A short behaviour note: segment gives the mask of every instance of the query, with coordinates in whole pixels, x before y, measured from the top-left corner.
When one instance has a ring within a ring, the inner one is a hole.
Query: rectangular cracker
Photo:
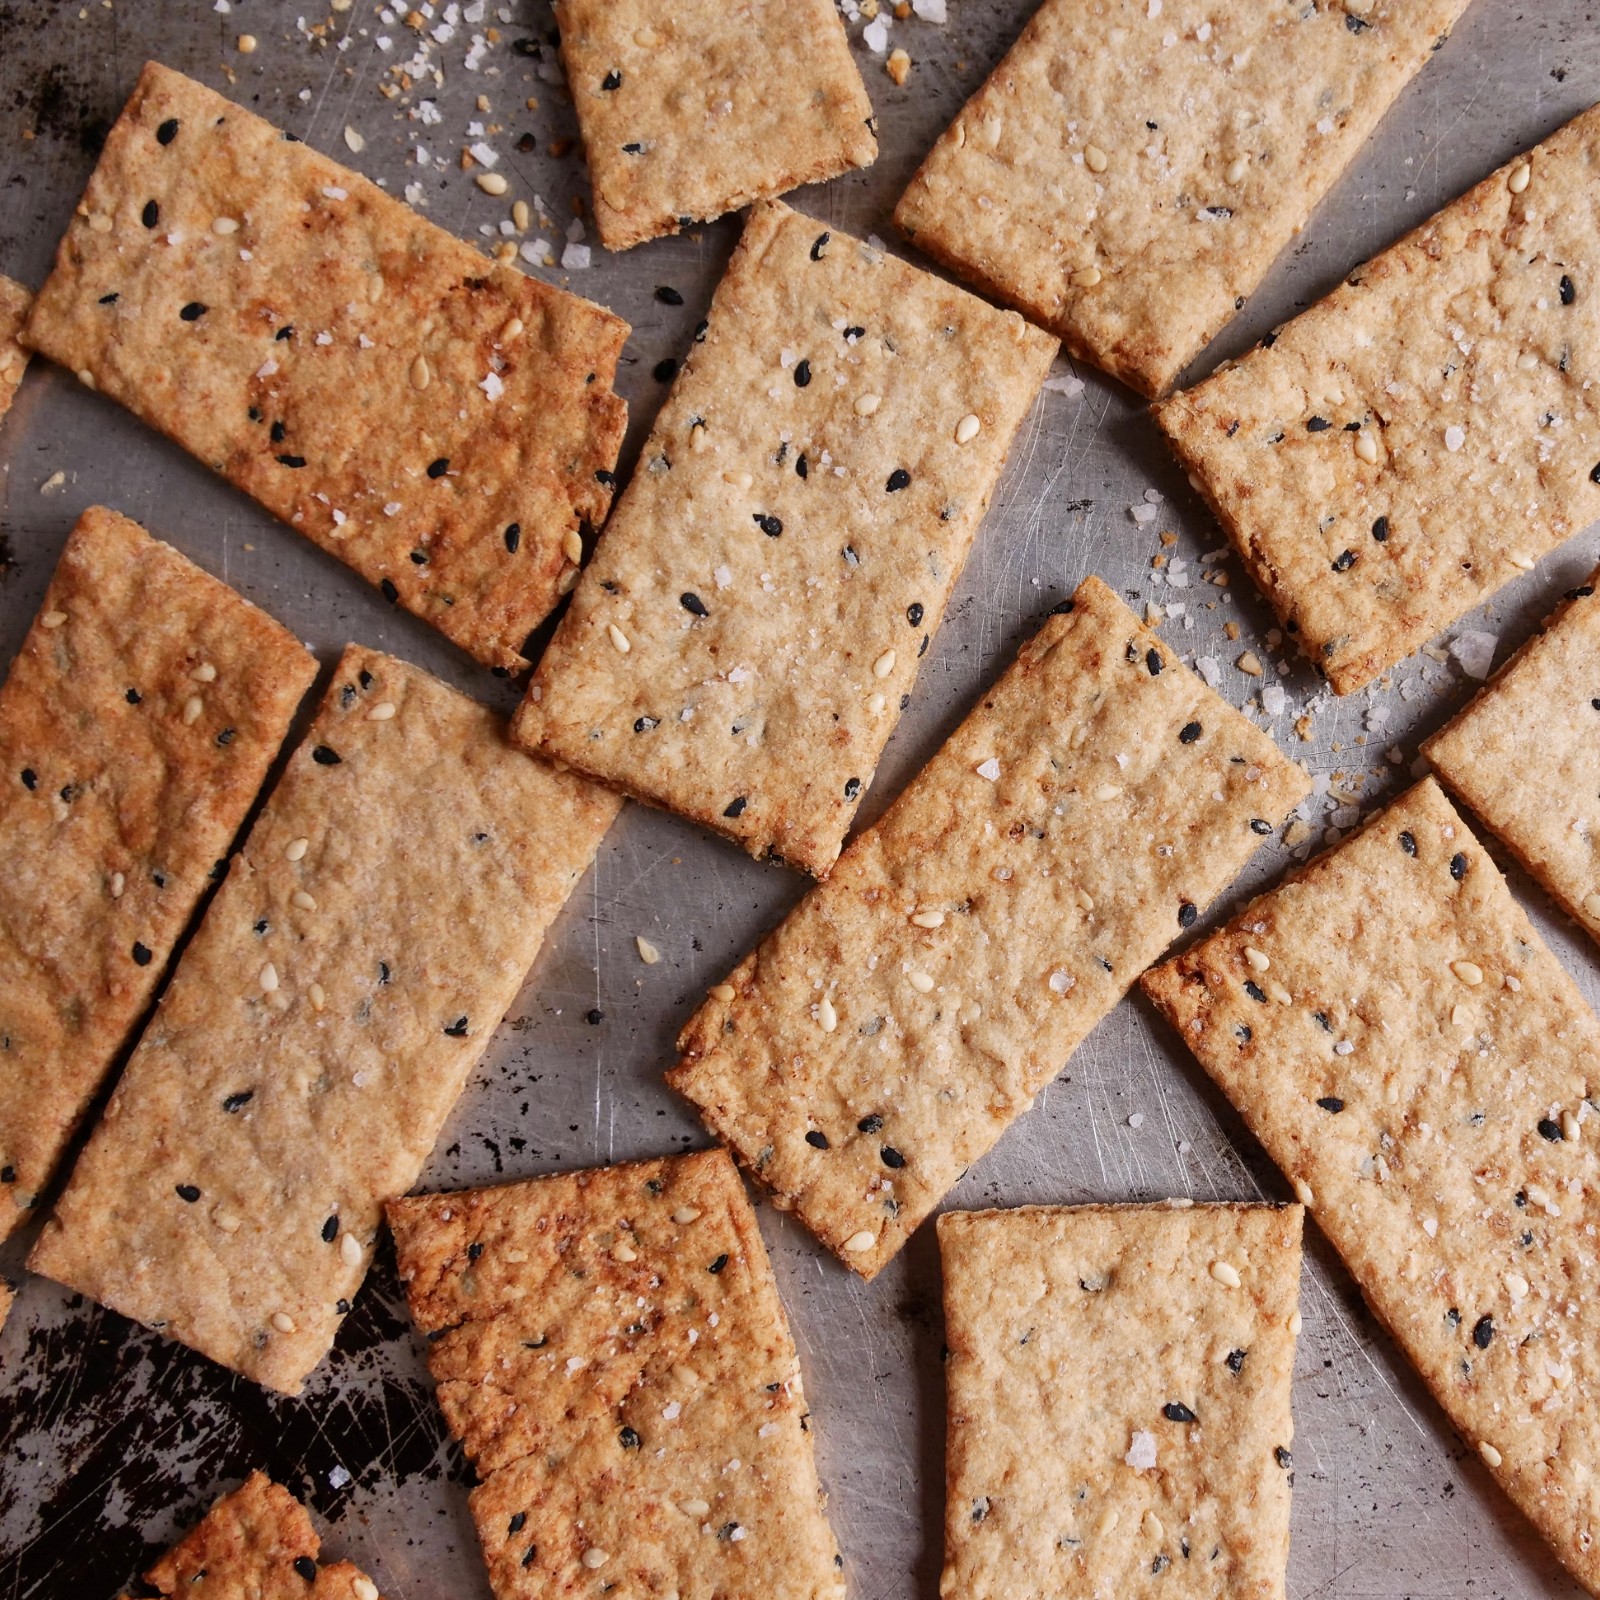
[[[776,856],[822,877],[832,866],[967,556],[1012,438],[1046,377],[1057,343],[1010,314],[771,201],[756,208],[631,480],[533,680],[513,728],[516,738],[634,795],[725,834],[756,856]]]
[[[936,1225],[944,1273],[947,1406],[945,1566],[939,1592],[966,1600],[1012,1600],[1025,1595],[1163,1596],[1176,1600],[1283,1600],[1288,1556],[1293,1425],[1290,1404],[1298,1307],[1303,1208],[1174,1201],[1159,1205],[1051,1206],[941,1215]]]
[[[1063,338],[1070,350],[1150,397],[1162,393],[1233,316],[1350,162],[1409,79],[1443,40],[1469,0],[1382,0],[1363,6],[1248,4],[1182,12],[1137,0],[1045,0],[1010,51],[931,151],[895,209],[895,222],[918,247]]]
[[[681,0],[667,8],[652,0],[556,0],[561,55],[591,170],[594,218],[603,244],[615,252],[795,188],[869,165],[877,156],[872,108],[833,0]]]
[[[8,412],[20,385],[29,359],[29,352],[19,342],[19,334],[32,302],[32,295],[20,284],[0,274],[0,420]]]
[[[477,1470],[470,1503],[497,1600],[608,1590],[698,1600],[737,1595],[773,1600],[842,1600],[845,1588],[814,1465],[807,1408],[796,1353],[753,1211],[727,1153],[712,1150],[479,1190],[406,1199],[388,1205],[400,1270],[448,1424]]]
[[[1567,594],[1565,603],[1459,715],[1424,743],[1421,749],[1445,783],[1505,842],[1527,869],[1593,937],[1600,938],[1600,648],[1600,600],[1595,599],[1600,572]]]
[[[1370,1304],[1497,1480],[1585,1587],[1600,1594],[1600,1434],[1593,1403],[1600,1386],[1600,1324],[1590,1287],[1600,1275],[1600,1173],[1588,1099],[1600,1090],[1600,1024],[1512,897],[1501,875],[1431,778],[1278,889],[1252,902],[1226,928],[1144,978],[1143,987],[1250,1125],[1340,1253]]]
[[[1600,155],[1600,108],[1595,108],[1473,188],[1409,236],[1352,272],[1344,284],[1235,364],[1156,408],[1157,419],[1287,629],[1340,694],[1359,690],[1600,514],[1600,421],[1591,389],[1600,348],[1600,214],[1590,202]]]
[[[628,325],[605,310],[487,259],[353,173],[192,80],[152,62],[113,129],[25,330],[25,341],[117,400],[482,662],[507,672],[525,666],[521,647],[575,573],[579,524],[604,518],[627,409],[610,387]]]
[[[517,752],[498,718],[417,668],[355,645],[347,649],[316,718],[233,863],[32,1254],[29,1266],[267,1386],[293,1395],[330,1347],[369,1264],[384,1202],[414,1183],[458,1094],[524,979],[546,931],[590,861],[619,804],[612,796]]]
[[[203,1600],[380,1600],[378,1586],[349,1561],[318,1565],[321,1542],[304,1507],[288,1491],[255,1470],[239,1489],[217,1500],[202,1520],[144,1574],[145,1582],[165,1597],[198,1597]]]
[[[168,960],[263,784],[318,665],[287,629],[127,518],[96,506],[80,517],[0,693],[0,890],[0,1239],[19,1227],[38,1203],[88,1109],[165,975]]]
[[[713,993],[679,1038],[682,1059],[668,1076],[745,1166],[855,1271],[873,1276],[974,1161],[991,1147],[1137,977],[1230,881],[1309,787],[1304,772],[1278,752],[1269,736],[1223,702],[1096,578],[1086,578],[877,824],[854,839],[832,874]]]

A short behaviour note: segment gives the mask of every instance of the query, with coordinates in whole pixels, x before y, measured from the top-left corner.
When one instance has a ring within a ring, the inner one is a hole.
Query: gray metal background
[[[386,1258],[329,1360],[297,1403],[278,1400],[39,1280],[28,1280],[0,1344],[0,1597],[108,1594],[252,1464],[266,1465],[326,1518],[329,1551],[356,1558],[396,1600],[484,1600],[460,1459],[444,1437]],[[385,67],[417,42],[368,0],[339,15],[272,0],[124,0],[0,0],[0,269],[37,286],[91,166],[99,138],[151,55],[202,78],[399,191],[419,181],[429,217],[469,239],[537,192],[561,224],[588,189],[578,158],[547,149],[576,131],[560,88],[503,43],[465,71],[472,24],[432,51],[445,79],[395,102],[376,92]],[[796,874],[755,864],[670,817],[631,806],[608,838],[456,1112],[425,1175],[429,1187],[460,1186],[702,1144],[702,1130],[659,1077],[696,999],[804,892]],[[934,748],[1046,609],[1087,572],[1099,573],[1135,602],[1183,600],[1195,625],[1165,624],[1179,648],[1222,663],[1222,692],[1241,705],[1261,686],[1231,665],[1247,646],[1263,656],[1270,617],[1242,579],[1223,591],[1200,583],[1196,557],[1222,542],[1131,396],[1085,368],[1083,394],[1046,393],[1021,432],[986,526],[866,805],[869,820]],[[1296,1597],[1567,1596],[1579,1593],[1467,1455],[1312,1229],[1294,1399],[1297,1471],[1289,1592]],[[76,513],[97,501],[131,514],[297,630],[327,663],[349,638],[401,653],[483,699],[508,706],[507,688],[107,402],[37,363],[0,438],[0,662],[15,651]],[[792,1221],[762,1207],[761,1219],[800,1344],[834,1524],[861,1600],[932,1600],[940,1562],[943,1405],[937,1260],[927,1227],[871,1287],[853,1280]],[[1204,365],[1240,350],[1496,164],[1600,98],[1600,27],[1592,0],[1479,0]],[[950,1205],[1284,1194],[1282,1181],[1147,1006],[1130,999],[1100,1027],[1032,1110],[950,1196]],[[948,26],[905,20],[892,30],[915,64],[899,89],[850,28],[879,120],[882,152],[874,168],[793,198],[828,224],[890,241],[890,209],[923,152],[1015,35],[1032,0],[951,0]],[[1370,692],[1333,705],[1297,662],[1274,733],[1316,773],[1379,772],[1366,794],[1393,793],[1425,735],[1472,692],[1458,668],[1419,655]],[[619,384],[632,405],[627,467],[663,393],[650,369],[685,346],[738,233],[730,219],[557,277],[635,323]],[[1600,555],[1591,529],[1467,622],[1503,636],[1499,659]],[[453,165],[472,120],[492,124],[511,192],[492,201]],[[1590,997],[1597,995],[1595,954],[1520,877],[1516,886]],[[544,0],[506,0],[505,39],[547,40],[552,22]],[[1175,530],[1192,582],[1181,594],[1150,578],[1160,530]],[[1290,857],[1267,847],[1227,903],[1282,873]],[[1128,510],[1151,487],[1166,497],[1153,524],[1135,525]],[[419,173],[407,154],[417,135],[448,164]],[[421,129],[405,110],[426,92],[443,117]],[[1291,721],[1317,699],[1314,742],[1298,743]],[[639,961],[635,934],[660,946],[659,966]],[[681,309],[654,299],[659,283],[682,291]],[[348,124],[367,140],[352,157],[342,135]],[[1382,705],[1391,720],[1367,736],[1369,712]]]

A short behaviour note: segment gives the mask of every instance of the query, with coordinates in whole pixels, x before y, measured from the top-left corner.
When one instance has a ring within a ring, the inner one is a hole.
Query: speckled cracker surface
[[[31,303],[32,296],[23,286],[4,276],[0,276],[0,419],[4,418],[11,405],[24,374],[30,354],[18,341],[18,336]]]
[[[507,742],[501,720],[418,669],[370,650],[347,649],[314,722],[229,870],[31,1256],[29,1266],[269,1387],[293,1394],[327,1351],[367,1269],[384,1202],[414,1184],[461,1087],[519,988],[548,927],[589,862],[619,804],[609,794],[527,758]]]
[[[1059,1595],[1283,1600],[1288,1556],[1293,1424],[1290,1410],[1302,1232],[1301,1207],[1172,1204],[1035,1208],[941,1215],[937,1231],[943,1265],[948,1398],[944,1594],[963,1600],[1010,1600]]]
[[[1007,55],[932,150],[896,208],[896,224],[921,248],[1062,337],[1070,349],[1148,396],[1162,392],[1234,314],[1362,145],[1399,92],[1465,9],[1469,0],[1320,0],[1314,4],[1260,3],[1203,9],[1126,0],[1045,0]]]
[[[1598,574],[1567,595],[1567,603],[1450,724],[1423,743],[1423,751],[1445,783],[1510,847],[1527,868],[1593,936],[1600,937],[1600,603],[1594,595]]]
[[[1064,614],[1053,616],[879,822],[852,841],[832,874],[719,986],[680,1036],[681,1061],[668,1075],[748,1169],[852,1268],[871,1277],[974,1161],[988,1150],[1136,978],[1228,883],[1309,786],[1302,771],[1279,754],[1269,737],[1226,705],[1099,581],[1086,578]]]
[[[0,1239],[20,1225],[39,1201],[79,1123],[158,987],[173,949],[254,801],[318,667],[313,657],[278,623],[129,520],[98,506],[85,512],[70,535],[41,607],[0,689],[0,850],[9,865],[0,878]]]
[[[872,163],[877,153],[873,112],[833,0],[681,0],[669,7],[647,0],[556,0],[562,57],[592,178],[594,218],[603,244],[616,251],[805,184],[824,180]]]
[[[1600,1171],[1591,1103],[1600,1075],[1600,1024],[1516,903],[1498,871],[1431,778],[1279,889],[1251,903],[1223,930],[1144,978],[1145,988],[1287,1175],[1449,1417],[1577,1578],[1600,1594],[1600,1431],[1593,1402],[1600,1391],[1600,1247]]]
[[[610,1591],[705,1600],[737,1594],[785,1600],[842,1600],[845,1589],[816,1474],[797,1357],[753,1212],[730,1157],[715,1150],[539,1179],[492,1189],[404,1199],[389,1205],[400,1269],[448,1423],[478,1471],[471,1506],[497,1600]]]
[[[1472,189],[1399,243],[1353,271],[1342,286],[1236,364],[1158,407],[1157,418],[1287,629],[1340,694],[1358,690],[1600,515],[1600,416],[1593,387],[1600,372],[1600,218],[1592,199],[1600,173],[1600,108],[1595,108]]]
[[[629,485],[536,672],[514,726],[517,738],[630,793],[726,834],[756,856],[773,855],[821,876],[831,867],[965,561],[1012,438],[1046,377],[1057,343],[1008,314],[777,203],[757,207]]]
[[[151,63],[112,131],[25,330],[26,341],[117,400],[481,661],[506,670],[523,667],[522,644],[575,575],[579,522],[603,520],[626,413],[610,385],[628,325],[597,306],[490,261],[358,176],[187,77]]]
[[[380,1600],[377,1585],[349,1561],[319,1566],[320,1541],[303,1506],[288,1491],[255,1471],[238,1490],[218,1500],[189,1534],[145,1573],[145,1582],[164,1597],[180,1597],[184,1600]]]

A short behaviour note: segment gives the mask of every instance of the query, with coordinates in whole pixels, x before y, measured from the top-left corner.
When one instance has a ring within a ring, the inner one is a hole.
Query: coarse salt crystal
[[[1129,1449],[1125,1456],[1125,1463],[1136,1470],[1153,1470],[1157,1463],[1156,1442],[1153,1433],[1141,1430],[1133,1431]]]
[[[981,763],[974,769],[977,775],[991,782],[996,782],[1002,773],[997,758],[991,757]]]

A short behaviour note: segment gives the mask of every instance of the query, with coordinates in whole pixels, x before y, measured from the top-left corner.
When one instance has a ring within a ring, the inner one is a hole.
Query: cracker
[[[525,977],[547,929],[587,865],[619,805],[611,796],[516,752],[498,718],[414,667],[354,645],[346,651],[315,720],[234,861],[29,1260],[39,1271],[265,1385],[293,1395],[327,1351],[367,1269],[385,1201],[413,1185],[454,1101]]]
[[[0,1239],[22,1225],[44,1192],[87,1110],[151,1002],[176,944],[234,841],[318,669],[314,658],[277,622],[128,519],[96,506],[80,517],[0,695],[0,929]]]
[[[198,1525],[145,1573],[145,1581],[164,1597],[179,1596],[184,1600],[379,1600],[378,1585],[347,1560],[319,1567],[320,1540],[303,1506],[286,1490],[256,1470],[237,1491],[218,1499]]]
[[[30,354],[17,340],[32,300],[31,293],[18,283],[0,274],[0,419],[4,418],[22,381]]]
[[[1590,201],[1600,144],[1598,107],[1469,191],[1409,236],[1354,271],[1344,284],[1233,366],[1158,407],[1157,418],[1288,631],[1341,695],[1361,688],[1600,514],[1600,416],[1590,384],[1600,356],[1600,218]]]
[[[1600,938],[1600,714],[1600,603],[1594,596],[1599,573],[1567,595],[1565,604],[1454,720],[1422,744],[1423,753],[1446,784],[1508,845],[1522,863],[1593,936]]]
[[[497,1600],[612,1588],[698,1600],[737,1594],[776,1600],[842,1600],[844,1586],[813,1463],[808,1414],[796,1354],[753,1212],[731,1159],[716,1150],[539,1179],[492,1189],[405,1199],[388,1206],[401,1273],[447,1421],[477,1470],[470,1502]]]
[[[113,129],[25,330],[26,341],[120,402],[481,661],[507,672],[524,666],[522,644],[575,575],[580,523],[604,518],[626,410],[610,386],[628,325],[605,310],[487,259],[366,181],[185,76],[151,63]]]
[[[873,1276],[970,1165],[990,1148],[1136,978],[1230,881],[1308,787],[1304,773],[1278,753],[1269,736],[1225,704],[1092,576],[1044,627],[879,822],[852,841],[833,873],[713,993],[679,1038],[682,1060],[668,1075],[748,1169],[854,1270]]]
[[[1465,9],[1469,0],[1386,0],[1363,6],[1232,5],[1183,18],[1143,0],[1046,0],[1006,56],[935,146],[896,207],[895,222],[920,248],[1062,337],[1070,350],[1151,397],[1162,392],[1233,316],[1358,151],[1401,90]]]
[[[1600,1171],[1588,1098],[1600,1089],[1600,1025],[1437,784],[1429,778],[1282,887],[1247,906],[1225,929],[1145,977],[1143,986],[1282,1168],[1452,1422],[1568,1567],[1591,1591],[1600,1592],[1600,1428],[1593,1409],[1600,1331],[1591,1286],[1600,1274]]]
[[[602,241],[610,250],[621,250],[766,198],[870,164],[878,154],[871,106],[833,0],[682,0],[668,8],[650,0],[556,0],[561,52],[592,178],[593,214]]]
[[[634,795],[727,835],[755,855],[777,856],[820,876],[831,868],[966,558],[1011,441],[1048,371],[1056,341],[953,287],[772,201],[757,207],[630,483],[534,679],[514,727],[517,738]]]
[[[1300,1207],[1173,1202],[1162,1205],[1095,1205],[944,1214],[936,1225],[943,1264],[948,1401],[945,1566],[940,1592],[967,1600],[1011,1600],[1020,1595],[1166,1596],[1170,1599],[1283,1600],[1293,1468],[1291,1406],[1303,1214]]]

